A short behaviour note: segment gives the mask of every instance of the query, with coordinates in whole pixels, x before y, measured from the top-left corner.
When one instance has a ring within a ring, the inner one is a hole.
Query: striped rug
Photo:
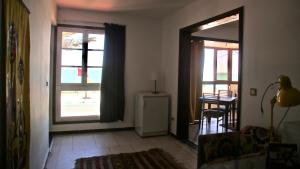
[[[156,149],[151,149],[147,151],[136,152],[132,153],[125,153],[110,155],[94,157],[84,158],[77,159],[75,165],[75,169],[185,169],[181,164],[177,163],[173,157],[169,154],[161,149],[155,148]]]

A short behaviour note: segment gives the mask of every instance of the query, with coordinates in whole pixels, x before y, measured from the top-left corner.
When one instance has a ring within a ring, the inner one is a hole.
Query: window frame
[[[56,44],[55,69],[55,82],[55,110],[53,113],[53,124],[59,124],[80,123],[84,123],[99,122],[100,118],[100,114],[96,116],[97,115],[89,116],[79,116],[61,117],[61,91],[94,91],[96,90],[101,92],[101,83],[87,83],[87,72],[88,68],[103,68],[103,66],[87,66],[88,58],[88,54],[87,56],[88,51],[103,51],[104,54],[104,49],[88,49],[87,40],[89,34],[105,34],[105,29],[102,27],[80,26],[76,25],[70,25],[58,24],[56,28],[56,40],[57,46]],[[62,48],[63,50],[62,43],[62,32],[74,32],[83,33],[83,38],[82,49],[76,49],[78,50],[82,50],[82,62],[81,66],[61,66]],[[61,67],[81,67],[82,69],[81,83],[61,83]]]
[[[214,60],[213,77],[214,81],[204,81],[202,78],[202,86],[205,85],[213,85],[213,92],[216,93],[216,85],[221,84],[219,85],[225,84],[223,85],[228,85],[227,91],[228,90],[230,89],[230,85],[238,85],[240,79],[237,80],[239,81],[232,81],[232,51],[238,51],[239,53],[239,49],[237,48],[230,48],[214,47],[204,46],[204,50],[207,49],[213,49],[214,51]],[[227,63],[228,67],[227,71],[228,73],[228,80],[217,80],[217,51],[220,50],[227,50],[228,52],[228,59]],[[240,66],[238,66],[238,74],[240,74]],[[239,55],[239,60],[240,58],[240,53]],[[204,71],[203,72],[204,74]],[[203,78],[203,75],[202,76]],[[202,92],[203,94],[203,91]]]

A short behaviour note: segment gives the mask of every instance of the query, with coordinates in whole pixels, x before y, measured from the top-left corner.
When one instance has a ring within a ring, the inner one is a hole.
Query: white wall
[[[52,125],[50,130],[53,131],[81,130],[94,129],[117,128],[132,127],[134,126],[134,95],[140,91],[149,91],[153,89],[154,85],[152,81],[150,81],[150,76],[151,72],[156,71],[160,69],[161,47],[161,22],[159,19],[143,17],[136,15],[131,15],[124,13],[106,13],[91,11],[68,9],[62,8],[58,10],[58,23],[89,25],[98,25],[105,22],[109,23],[113,23],[126,25],[126,41],[125,76],[125,119],[123,122],[103,123],[68,124],[60,125]]]
[[[50,0],[51,2],[51,11],[50,15],[51,17],[51,21],[52,25],[56,25],[57,19],[57,11],[56,0]]]
[[[269,122],[269,95],[265,101],[265,108],[266,114],[262,116],[259,107],[260,99],[264,89],[269,83],[275,81],[278,75],[283,74],[289,75],[295,87],[300,88],[300,68],[299,50],[300,32],[300,0],[289,0],[285,1],[281,0],[247,0],[197,0],[164,19],[162,27],[162,55],[161,68],[165,78],[164,85],[164,89],[172,95],[172,116],[174,119],[171,125],[172,132],[176,134],[177,102],[178,72],[179,40],[179,29],[192,24],[226,12],[241,6],[245,6],[244,29],[244,45],[242,83],[242,105],[241,124],[244,126],[249,124],[256,125],[268,126]],[[293,121],[300,120],[300,106],[291,110],[286,121]],[[283,109],[275,108],[275,122],[279,122],[279,116],[283,115]],[[258,96],[249,96],[249,87],[258,88]]]
[[[49,90],[45,82],[49,80],[49,75],[50,41],[50,34],[51,20],[55,21],[55,11],[56,6],[54,5],[52,0],[25,0],[25,3],[31,12],[30,15],[30,47],[31,45],[30,54],[30,126],[31,130],[30,141],[30,169],[42,169],[48,152],[49,144],[49,109],[48,111],[49,103]]]

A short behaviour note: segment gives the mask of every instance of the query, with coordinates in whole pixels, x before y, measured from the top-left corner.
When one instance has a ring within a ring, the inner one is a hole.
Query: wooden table
[[[235,112],[234,114],[235,108],[235,104],[237,97],[229,96],[220,96],[219,100],[217,96],[213,97],[210,96],[209,98],[205,98],[205,102],[209,104],[211,104],[219,102],[219,105],[224,105],[225,107],[225,130],[227,133],[228,127],[228,114],[231,110],[233,113],[233,127],[235,126],[234,122],[235,116]],[[199,97],[200,105],[202,106],[203,98],[204,97]],[[201,112],[200,118],[201,118],[203,118],[202,115],[202,108],[201,109],[200,108]],[[230,107],[231,105],[231,109],[229,109]],[[199,121],[200,124],[201,119]]]

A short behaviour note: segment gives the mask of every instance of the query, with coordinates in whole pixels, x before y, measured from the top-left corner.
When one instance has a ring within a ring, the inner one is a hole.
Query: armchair
[[[223,133],[207,135],[200,135],[198,141],[198,169],[207,168],[215,168],[212,166],[222,163],[232,162],[243,159],[248,158],[261,158],[259,166],[265,166],[264,159],[265,145],[268,140],[268,130],[260,127],[252,127],[250,126],[245,128],[239,132]]]

